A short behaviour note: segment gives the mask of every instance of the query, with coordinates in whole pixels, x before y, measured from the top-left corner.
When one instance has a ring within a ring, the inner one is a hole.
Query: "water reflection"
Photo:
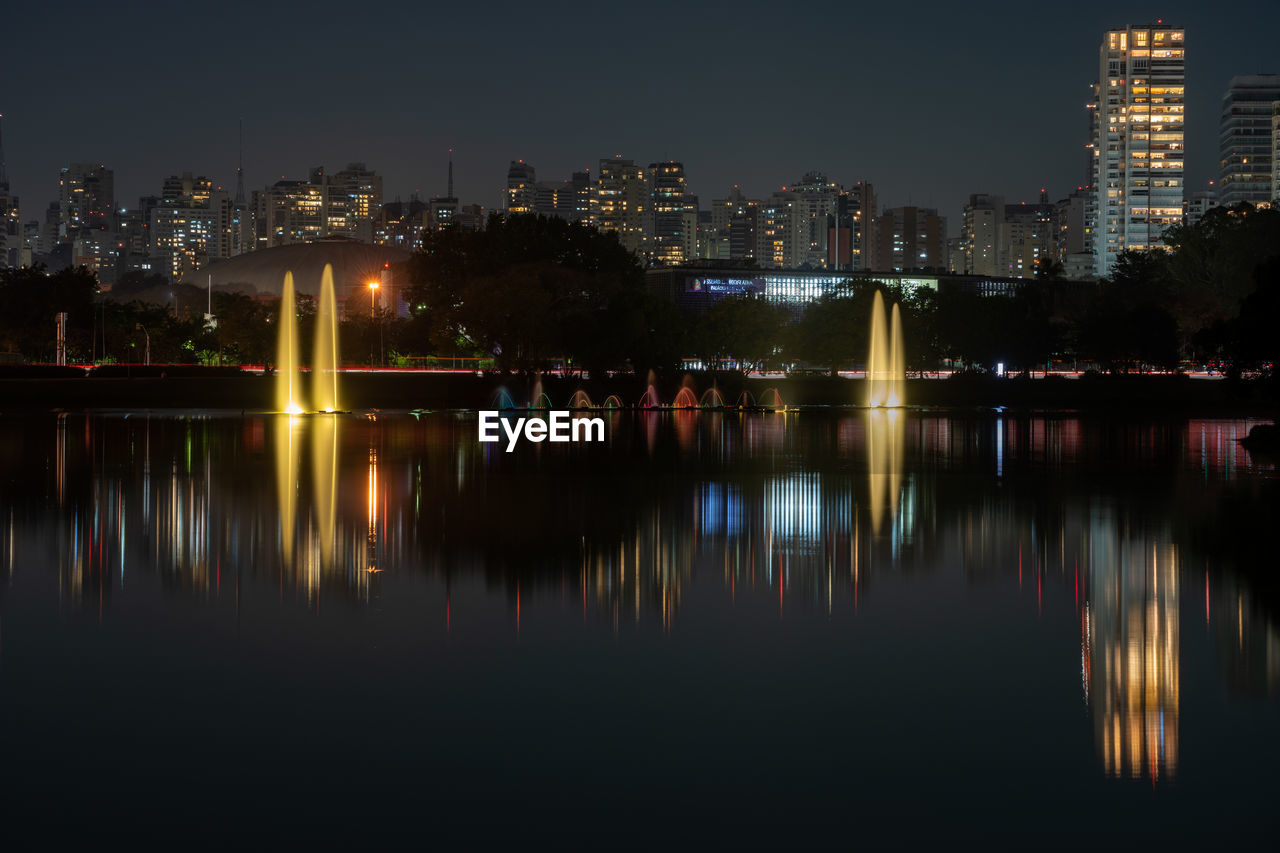
[[[1163,780],[1176,776],[1181,742],[1184,606],[1205,623],[1233,696],[1272,697],[1280,684],[1280,640],[1273,614],[1240,576],[1220,566],[1213,507],[1274,480],[1274,469],[1237,447],[1250,421],[1098,423],[1080,419],[1018,416],[962,417],[880,410],[837,415],[611,414],[606,446],[544,445],[513,453],[475,442],[475,420],[464,416],[174,418],[70,415],[0,420],[5,467],[30,474],[30,488],[0,495],[6,579],[50,550],[61,601],[103,614],[137,571],[156,575],[171,593],[219,599],[227,571],[268,581],[258,587],[316,610],[326,600],[369,602],[383,573],[416,573],[449,590],[459,577],[478,576],[507,595],[515,629],[528,602],[547,596],[574,602],[575,617],[675,627],[699,583],[731,606],[762,604],[773,619],[817,611],[837,617],[880,606],[878,587],[895,577],[954,576],[975,589],[1008,591],[1007,606],[1053,625],[1064,612],[1073,649],[1078,624],[1081,691],[1105,775]],[[907,642],[934,636],[908,613],[900,628]],[[446,593],[441,624],[453,626],[452,598]],[[1075,662],[1044,661],[1072,677]]]
[[[1093,717],[1096,741],[1108,775],[1158,778],[1176,773],[1178,752],[1180,691],[1179,686],[1179,571],[1177,547],[1119,536],[1114,518],[1098,517],[1090,544],[1089,597],[1084,609],[1082,648],[1085,694]]]

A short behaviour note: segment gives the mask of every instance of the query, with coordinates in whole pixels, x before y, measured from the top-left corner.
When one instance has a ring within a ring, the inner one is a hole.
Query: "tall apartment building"
[[[829,242],[832,238],[831,227],[838,211],[842,188],[837,184],[828,180],[826,176],[817,172],[809,172],[798,182],[782,189],[793,193],[797,202],[796,215],[802,220],[806,235],[807,245],[803,262],[815,268],[827,268],[830,259]]]
[[[149,229],[151,268],[179,282],[214,261],[231,257],[233,253],[233,219],[232,200],[228,193],[203,176],[195,177],[187,171],[180,176],[172,176],[164,182],[160,203],[151,208]]]
[[[1280,74],[1266,74],[1233,77],[1223,98],[1219,132],[1220,169],[1217,190],[1219,203],[1229,207],[1244,201],[1255,205],[1273,201],[1273,122],[1276,102],[1280,100]]]
[[[650,193],[648,220],[643,248],[644,257],[653,265],[678,265],[696,257],[697,223],[698,204],[696,196],[689,193],[683,164],[677,161],[666,161],[648,165]]]
[[[394,246],[411,251],[419,251],[423,245],[423,232],[430,228],[434,230],[430,209],[428,204],[415,197],[406,203],[399,200],[385,203],[375,226],[375,244]]]
[[[798,267],[807,262],[809,247],[809,218],[803,214],[803,205],[797,194],[787,191],[777,191],[760,204],[757,214],[755,260],[760,267],[785,269]]]
[[[1273,104],[1272,130],[1272,164],[1280,166],[1280,99]],[[1276,167],[1272,174],[1272,189],[1271,196],[1273,200],[1280,200],[1280,167]]]
[[[964,258],[963,270],[966,274],[995,276],[1001,274],[1001,242],[1005,204],[1003,196],[984,194],[973,194],[964,208],[960,247]]]
[[[1042,189],[1039,203],[1006,205],[1004,221],[1005,233],[1002,238],[1003,248],[1000,260],[1005,276],[1028,278],[1033,277],[1040,265],[1058,259],[1054,228],[1055,209],[1053,204],[1048,203],[1046,193]]]
[[[860,181],[845,191],[842,201],[841,213],[842,223],[847,223],[852,237],[851,258],[853,270],[872,270],[870,249],[875,237],[875,225],[877,202],[873,186],[870,182]]]
[[[650,197],[646,170],[632,160],[617,157],[600,160],[592,207],[597,227],[601,230],[615,232],[623,246],[633,252],[639,252],[644,241]]]
[[[1185,31],[1159,22],[1132,26],[1105,32],[1100,49],[1098,78],[1095,87],[1094,185],[1098,196],[1098,220],[1094,235],[1095,273],[1100,277],[1108,274],[1120,251],[1161,247],[1164,229],[1182,220],[1184,192]]]
[[[24,265],[25,230],[21,221],[19,199],[11,195],[3,146],[2,117],[0,117],[0,269]],[[25,263],[31,262],[28,256]],[[29,250],[25,254],[29,256]]]
[[[323,167],[312,168],[307,180],[281,180],[263,190],[254,192],[252,206],[254,245],[245,249],[284,245],[332,237],[339,237],[373,243],[376,222],[380,217],[383,190],[381,177],[360,163],[353,163],[334,175],[327,175]]]
[[[83,231],[110,231],[113,226],[114,198],[114,172],[100,164],[73,163],[61,170],[59,178],[59,223],[58,236],[61,241],[72,241]]]
[[[880,271],[942,270],[947,266],[946,235],[946,220],[935,209],[906,206],[886,209],[876,220],[873,240],[870,245],[869,269]]]
[[[739,187],[735,185],[727,198],[713,200],[709,213],[710,219],[708,243],[711,248],[704,257],[715,260],[749,261],[755,258],[756,245],[755,234],[757,215],[761,201],[744,197]]]
[[[1067,197],[1058,201],[1054,207],[1052,223],[1054,251],[1057,260],[1062,264],[1065,277],[1069,279],[1091,279],[1094,275],[1093,250],[1093,224],[1096,219],[1096,196],[1092,187],[1078,187]]]
[[[1006,204],[1002,196],[986,194],[972,194],[964,210],[959,248],[964,264],[957,264],[966,274],[1030,278],[1034,276],[1037,268],[1042,262],[1062,260],[1058,245],[1060,239],[1069,239],[1062,232],[1067,229],[1074,231],[1077,240],[1082,241],[1087,229],[1086,221],[1089,209],[1086,198],[1079,198],[1075,211],[1076,225],[1074,229],[1062,219],[1070,217],[1070,208],[1065,213],[1047,201],[1047,194],[1042,189],[1039,203]],[[1083,277],[1079,265],[1084,259],[1076,258],[1076,277]]]

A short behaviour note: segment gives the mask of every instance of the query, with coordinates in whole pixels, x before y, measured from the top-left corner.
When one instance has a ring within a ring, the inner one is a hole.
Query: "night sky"
[[[465,202],[497,206],[510,159],[525,158],[541,180],[560,179],[616,153],[642,162],[681,159],[704,208],[735,184],[759,198],[815,169],[844,184],[871,179],[882,205],[939,206],[957,234],[961,206],[969,192],[1002,192],[1010,201],[1035,200],[1042,185],[1055,200],[1083,181],[1089,92],[1104,29],[1159,18],[1188,29],[1188,193],[1215,177],[1219,102],[1231,75],[1280,71],[1280,2],[1202,3],[877,3],[865,10],[848,3],[449,3],[310,3],[285,11],[266,3],[10,4],[4,13],[6,83],[0,90],[9,176],[25,219],[36,218],[56,195],[58,169],[71,161],[101,161],[115,170],[117,206],[135,206],[138,195],[158,193],[164,176],[190,170],[234,189],[238,118],[244,118],[246,185],[251,190],[322,164],[332,171],[361,160],[384,176],[386,198],[445,194],[447,149],[455,148],[456,194]]]

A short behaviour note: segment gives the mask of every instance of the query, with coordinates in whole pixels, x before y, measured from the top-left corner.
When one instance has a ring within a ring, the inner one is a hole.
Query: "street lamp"
[[[145,327],[140,323],[135,323],[135,329],[138,330],[143,331],[146,339],[145,360],[146,365],[150,365],[150,348],[149,333]]]
[[[371,296],[371,322],[376,321],[376,302],[378,289],[380,285],[377,280],[368,282]],[[379,364],[382,360],[381,354],[382,348],[382,332],[381,323],[379,323]],[[371,362],[372,360],[372,351],[371,353]]]

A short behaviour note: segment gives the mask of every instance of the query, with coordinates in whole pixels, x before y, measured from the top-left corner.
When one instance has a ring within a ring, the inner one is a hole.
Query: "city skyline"
[[[680,76],[636,35],[611,35],[618,11],[590,8],[525,32],[466,15],[426,20],[448,35],[426,55],[442,57],[439,66],[424,66],[409,34],[392,36],[373,62],[339,62],[343,74],[319,86],[325,68],[276,46],[280,59],[234,63],[220,83],[196,67],[161,78],[125,72],[122,85],[144,85],[163,109],[122,110],[115,99],[86,98],[70,111],[50,80],[33,75],[2,106],[11,192],[23,200],[23,218],[33,218],[55,195],[58,170],[71,162],[102,162],[115,171],[118,207],[155,191],[165,175],[192,171],[233,191],[243,116],[246,187],[260,188],[314,166],[364,162],[384,176],[387,201],[445,194],[450,147],[460,201],[498,208],[507,162],[517,158],[534,164],[544,179],[564,179],[616,153],[643,163],[674,159],[684,163],[691,192],[704,199],[726,196],[734,185],[759,198],[813,170],[843,184],[872,180],[882,205],[936,207],[955,227],[967,195],[981,191],[1032,202],[1044,186],[1057,199],[1085,182],[1090,86],[1096,73],[1099,33],[1159,17],[1187,31],[1187,196],[1216,179],[1219,104],[1232,76],[1271,71],[1267,21],[1280,24],[1280,9],[1259,3],[1243,33],[1228,19],[1188,4],[1170,3],[1154,9],[1126,5],[1061,21],[1042,11],[1021,15],[996,63],[973,55],[974,36],[992,31],[944,6],[911,23],[892,12],[727,20],[692,9],[677,16],[691,48],[731,42],[730,60],[689,57]],[[264,15],[188,23],[208,27],[208,42],[251,46],[287,31],[298,45],[327,22],[323,6],[310,24]],[[19,42],[13,55],[22,75],[33,69],[46,32],[70,35],[85,25],[75,15],[59,29],[41,24],[48,11],[21,9],[10,17],[37,37]],[[116,19],[95,24],[98,41],[127,50],[143,46],[159,24]],[[565,34],[583,34],[546,61],[513,63],[504,60],[503,45],[524,40],[560,42]],[[765,72],[780,46],[802,45],[810,70]],[[943,79],[1000,96],[958,97],[936,86]],[[393,34],[391,9],[374,13],[368,25]],[[632,74],[578,73],[607,60]],[[875,33],[874,38],[842,40],[834,32]],[[262,73],[275,71],[277,85],[256,84]],[[855,79],[840,107],[840,79]],[[911,40],[896,35],[909,25],[920,35]],[[605,121],[588,109],[600,103]]]

